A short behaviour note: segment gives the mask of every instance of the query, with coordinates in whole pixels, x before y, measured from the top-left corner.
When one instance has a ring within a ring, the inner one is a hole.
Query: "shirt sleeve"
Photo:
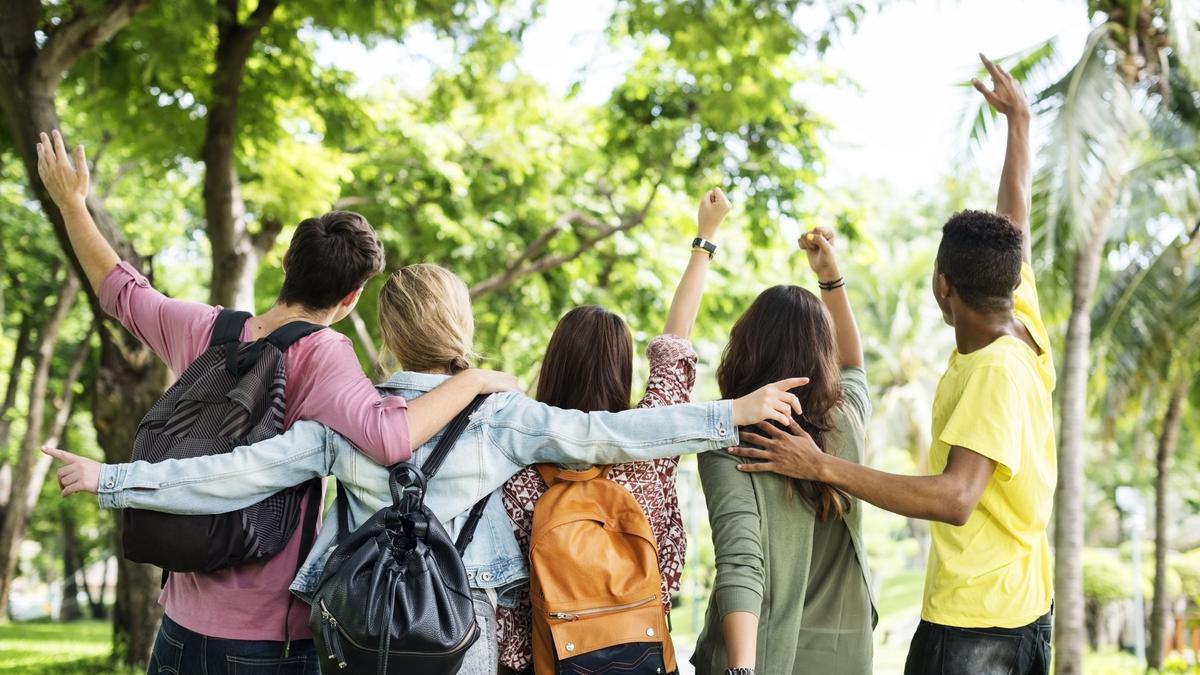
[[[696,366],[698,358],[689,340],[675,335],[664,334],[652,339],[647,348],[647,355],[650,366],[646,392],[638,407],[644,408],[665,406],[689,402],[696,378]]]
[[[865,427],[869,421],[872,413],[872,407],[865,370],[859,367],[849,366],[841,368],[842,389],[848,414],[854,416],[861,427]]]
[[[140,341],[151,349],[176,373],[181,373],[206,348],[219,307],[201,303],[171,299],[152,287],[146,277],[138,272],[127,262],[121,262],[111,270],[102,283],[99,298],[102,309],[115,318]]]
[[[386,466],[408,460],[412,454],[411,442],[407,414],[407,402],[403,397],[382,395],[365,374],[349,340],[334,330],[320,332],[307,339],[322,339],[327,341],[309,352],[305,362],[296,364],[304,373],[299,414],[301,418],[323,423],[349,440],[358,450],[378,464]]]
[[[716,573],[713,590],[716,607],[721,618],[733,612],[748,612],[758,616],[761,610],[765,585],[765,566],[761,535],[761,516],[758,510],[752,476],[736,469],[739,459],[725,452],[708,452],[698,458],[700,479],[708,509],[715,555]]]
[[[969,373],[963,390],[938,440],[950,445],[965,448],[997,462],[1000,480],[1008,481],[1020,471],[1021,449],[1019,431],[1021,427],[1021,392],[1012,376],[1004,367],[997,365],[982,365]]]
[[[1022,263],[1021,272],[1021,280],[1013,295],[1014,305],[1014,314],[1025,326],[1039,347],[1052,364],[1050,339],[1040,309],[1040,301],[1036,285],[1034,271],[1029,263]]]

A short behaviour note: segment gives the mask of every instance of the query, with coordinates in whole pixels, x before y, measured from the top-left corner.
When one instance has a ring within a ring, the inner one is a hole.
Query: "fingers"
[[[785,390],[789,390],[807,385],[810,381],[810,378],[806,377],[793,377],[776,382],[775,385],[779,388]]]
[[[759,459],[769,459],[772,457],[771,453],[764,450],[744,447],[731,447],[728,451],[733,455],[740,457]],[[746,438],[744,434],[742,438]]]
[[[74,457],[74,455],[66,451],[49,446],[44,446],[40,449],[43,453],[55,459],[67,461]]]
[[[779,426],[765,422],[761,422],[757,426],[766,433],[769,438],[773,440],[778,440],[787,436],[786,432]],[[789,422],[792,418],[789,415]],[[769,445],[764,443],[760,445]]]
[[[54,148],[57,162],[65,164],[69,163],[68,156],[61,134],[56,128],[52,132]]]
[[[751,473],[756,472],[771,472],[775,470],[775,465],[771,462],[758,462],[760,463],[740,464],[736,467],[739,471]]]
[[[992,77],[994,81],[1000,80],[1006,74],[1003,70],[980,52],[979,56],[983,64]]]
[[[765,448],[772,444],[772,439],[750,431],[740,432],[739,437],[742,442],[760,446]]]
[[[794,418],[791,419],[787,429],[790,433],[796,436],[808,437],[809,435],[799,424]]]
[[[44,155],[47,161],[50,162],[54,161],[54,151],[52,142],[48,134],[44,132],[39,134],[40,139],[40,143]]]
[[[76,145],[74,154],[76,171],[83,180],[85,184],[90,184],[90,170],[86,161],[85,153],[83,145]]]
[[[832,255],[833,251],[832,232],[828,237],[820,235],[814,237],[815,246],[823,253]]]

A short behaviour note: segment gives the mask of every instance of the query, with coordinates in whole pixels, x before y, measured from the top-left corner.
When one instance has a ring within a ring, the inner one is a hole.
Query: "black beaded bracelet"
[[[829,282],[817,282],[821,290],[833,290],[844,286],[845,284],[844,277],[840,277],[837,280]]]

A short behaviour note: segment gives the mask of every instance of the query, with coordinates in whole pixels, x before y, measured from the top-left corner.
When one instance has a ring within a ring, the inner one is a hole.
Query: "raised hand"
[[[62,209],[71,206],[83,206],[90,184],[90,177],[83,146],[75,146],[73,166],[59,130],[55,129],[51,131],[52,138],[43,132],[37,145],[38,161],[38,171],[42,181],[54,202]]]
[[[732,205],[722,190],[718,188],[714,188],[706,193],[700,200],[697,218],[700,238],[712,241],[719,226],[731,209]]]
[[[971,80],[974,87],[981,93],[991,106],[1007,117],[1020,116],[1028,118],[1030,112],[1029,107],[1022,90],[1019,84],[1011,74],[982,54],[978,55],[992,77],[992,88],[989,88],[976,77]]]
[[[798,241],[799,247],[806,252],[809,265],[817,275],[819,281],[830,282],[838,280],[841,276],[834,251],[834,242],[835,236],[833,230],[828,227],[817,227],[801,236]]]
[[[49,447],[43,447],[42,452],[55,459],[63,462],[64,466],[58,470],[57,474],[62,496],[67,496],[77,492],[97,493],[102,463],[60,449]]]
[[[799,400],[790,390],[809,384],[809,377],[797,377],[783,380],[762,387],[747,395],[733,401],[733,422],[739,426],[746,426],[769,420],[787,425],[792,419],[792,414],[799,415],[803,413]]]

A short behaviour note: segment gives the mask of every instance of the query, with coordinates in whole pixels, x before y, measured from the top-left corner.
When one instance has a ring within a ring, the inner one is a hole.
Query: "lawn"
[[[110,663],[111,645],[111,624],[103,621],[85,621],[69,623],[36,622],[0,623],[0,672],[36,675],[96,675],[102,673],[123,673]]]

